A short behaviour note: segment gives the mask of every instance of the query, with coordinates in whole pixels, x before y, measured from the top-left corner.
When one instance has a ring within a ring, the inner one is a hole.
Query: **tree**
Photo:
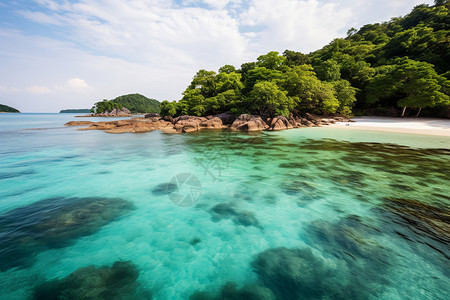
[[[332,84],[320,81],[314,72],[312,66],[308,65],[303,65],[301,66],[296,66],[287,70],[279,84],[288,92],[288,96],[292,97],[295,101],[298,109],[305,112],[326,113],[335,113],[339,106],[339,103],[335,96],[335,92]]]
[[[280,69],[286,60],[286,57],[282,56],[280,56],[278,52],[274,51],[272,51],[268,53],[269,54],[259,56],[257,59],[257,66],[275,70]]]
[[[204,98],[215,96],[217,94],[216,87],[216,73],[213,71],[202,70],[204,69],[198,71],[196,75],[194,77],[188,89],[199,89]]]
[[[327,81],[335,81],[339,80],[341,76],[339,64],[334,60],[330,59],[322,63],[317,67],[315,69],[317,76],[320,80]]]
[[[341,80],[332,82],[335,92],[335,96],[339,103],[338,112],[345,115],[350,115],[352,112],[352,107],[356,101],[356,97],[355,96],[358,89],[354,88],[350,84],[347,80]]]
[[[166,100],[164,100],[161,104],[161,113],[160,111],[161,116],[167,116],[165,115],[174,116],[177,114],[177,105],[176,101],[170,102]]]
[[[183,114],[187,114],[197,116],[203,116],[206,110],[204,104],[205,97],[203,96],[201,91],[198,87],[194,89],[188,89],[182,94],[184,95],[180,102],[183,106],[180,108],[182,109],[181,113]]]
[[[396,60],[398,64],[393,66],[389,73],[377,75],[369,85],[367,90],[373,92],[372,101],[378,101],[387,98],[397,98],[397,105],[403,107],[402,118],[404,115],[407,107],[419,109],[416,117],[418,117],[422,108],[427,107],[432,107],[438,105],[445,105],[450,103],[450,99],[448,95],[448,91],[450,83],[444,76],[438,75],[431,64],[413,60],[406,58]]]
[[[280,90],[277,85],[273,82],[265,81],[256,83],[249,97],[251,110],[258,113],[259,115],[272,117],[276,115],[281,115],[288,116],[290,111],[294,108],[295,104],[292,98],[286,96],[287,92]]]
[[[283,55],[286,59],[285,64],[290,67],[298,65],[309,64],[310,62],[308,55],[302,54],[304,53],[289,50],[285,50],[283,53]]]
[[[230,65],[226,64],[228,65],[224,65],[223,67],[219,68],[219,73],[225,73],[229,74],[233,72],[236,72],[236,68],[234,66]]]

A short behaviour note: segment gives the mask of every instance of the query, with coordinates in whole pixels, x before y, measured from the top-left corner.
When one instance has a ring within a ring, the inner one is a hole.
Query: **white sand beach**
[[[356,117],[352,118],[352,122],[339,122],[328,126],[335,128],[350,129],[372,131],[378,131],[412,134],[418,134],[442,136],[450,136],[450,119],[426,118],[418,118],[372,117],[366,116],[364,117]]]

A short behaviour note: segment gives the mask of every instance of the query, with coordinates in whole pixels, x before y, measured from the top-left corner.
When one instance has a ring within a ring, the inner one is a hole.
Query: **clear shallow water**
[[[74,128],[63,128],[63,123],[74,119],[73,115],[43,114],[1,114],[0,122],[0,299],[31,299],[45,289],[55,294],[86,283],[80,278],[109,278],[95,285],[85,286],[77,291],[82,294],[106,286],[118,287],[117,295],[142,299],[187,299],[193,295],[197,299],[234,299],[252,294],[258,299],[447,299],[450,289],[449,268],[450,138],[394,134],[325,128],[311,128],[259,134],[222,133],[215,132],[185,135],[167,135],[159,133],[110,135],[99,131],[78,131]],[[174,187],[181,173],[195,175],[177,191]],[[46,281],[64,278],[75,271],[71,279],[46,287]],[[174,202],[184,204],[196,203],[190,207],[177,206]],[[112,265],[118,261],[129,265]],[[125,283],[116,278],[127,278]]]

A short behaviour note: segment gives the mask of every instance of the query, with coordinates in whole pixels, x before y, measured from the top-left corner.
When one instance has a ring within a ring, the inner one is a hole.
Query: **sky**
[[[417,4],[434,4],[429,0],[145,0],[0,0],[0,103],[12,106],[23,112],[58,112],[62,109],[75,108],[90,108],[94,103],[103,99],[112,99],[122,94],[137,93],[159,100],[179,100],[198,69],[216,70],[227,63],[237,67],[246,62],[255,61],[258,56],[273,51],[282,52],[287,49],[307,53],[319,49],[338,37],[345,37],[348,29],[352,27],[358,28],[366,24],[386,21],[406,14]]]

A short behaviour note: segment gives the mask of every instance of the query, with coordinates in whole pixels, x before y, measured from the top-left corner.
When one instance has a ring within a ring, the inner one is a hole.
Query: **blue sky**
[[[140,93],[159,100],[177,100],[199,68],[215,70],[225,64],[233,64],[238,67],[242,63],[255,60],[257,56],[273,50],[281,52],[287,49],[308,53],[324,46],[336,37],[344,37],[348,29],[370,23],[386,21],[393,17],[405,15],[418,3],[433,4],[433,1],[399,0],[234,0],[102,0],[0,0],[0,103],[10,105],[24,112],[55,112],[65,108],[90,108],[94,102],[105,98],[110,99],[125,93]]]

